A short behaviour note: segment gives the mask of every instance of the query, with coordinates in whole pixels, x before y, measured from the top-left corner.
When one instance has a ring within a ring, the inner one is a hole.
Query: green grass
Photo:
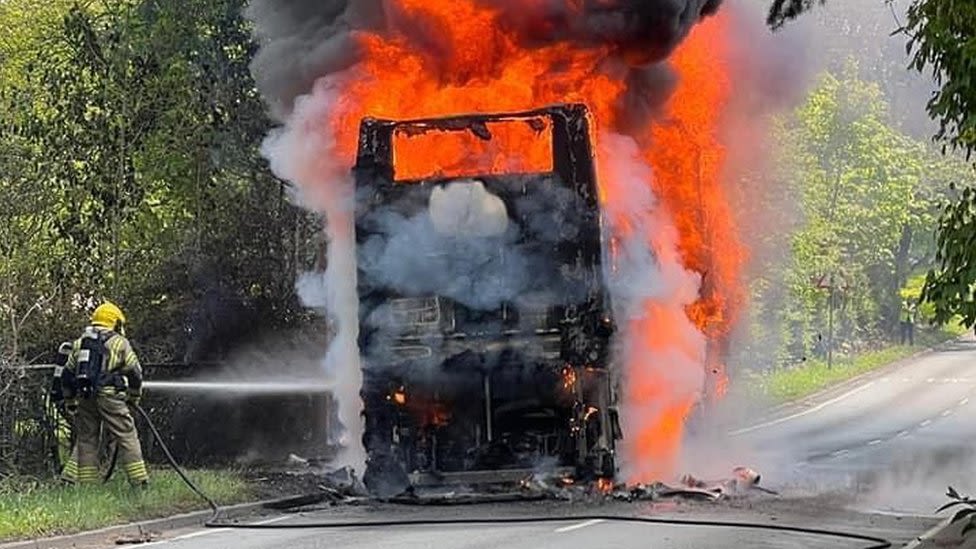
[[[63,486],[53,481],[42,482],[10,479],[0,482],[0,541],[5,541],[71,533],[132,521],[162,517],[207,507],[200,499],[186,487],[176,474],[170,471],[156,470],[151,472],[152,477],[149,489],[142,491],[133,489],[117,474],[115,479],[107,484],[73,487]],[[221,504],[237,503],[248,500],[250,496],[249,487],[240,475],[226,471],[193,471],[188,475],[205,492]]]
[[[950,336],[955,337],[959,337],[968,332],[970,330],[961,324],[961,318],[956,317],[953,321],[941,328],[941,332]],[[949,339],[948,337],[944,339]]]
[[[833,366],[829,368],[824,360],[809,360],[802,366],[774,371],[759,377],[758,385],[761,392],[776,401],[785,402],[812,394],[836,384],[887,365],[916,353],[923,349],[960,336],[968,331],[956,322],[937,330],[917,330],[915,346],[896,345],[848,357],[836,357]]]

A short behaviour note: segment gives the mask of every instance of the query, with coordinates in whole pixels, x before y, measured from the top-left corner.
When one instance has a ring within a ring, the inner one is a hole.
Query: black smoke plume
[[[569,41],[597,46],[611,45],[620,56],[636,67],[663,61],[701,18],[716,12],[722,0],[581,0],[480,0],[484,3],[501,8],[502,18],[519,28],[520,35],[531,41],[546,43]]]
[[[291,111],[295,98],[310,91],[316,79],[347,68],[356,62],[358,55],[351,33],[356,30],[380,29],[383,25],[383,0],[254,0],[248,5],[247,16],[254,24],[254,34],[261,46],[250,67],[259,90],[269,105],[272,115],[282,121]]]

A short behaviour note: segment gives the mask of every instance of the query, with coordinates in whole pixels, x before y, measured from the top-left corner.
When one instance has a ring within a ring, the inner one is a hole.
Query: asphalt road
[[[542,503],[431,508],[412,508],[373,506],[311,510],[306,513],[254,518],[279,525],[342,520],[384,520],[402,518],[566,516],[591,513],[788,524],[862,532],[892,539],[898,547],[938,522],[931,514],[949,483],[965,491],[974,488],[971,475],[976,458],[976,341],[965,341],[798,405],[706,436],[690,447],[697,464],[718,471],[743,463],[764,472],[764,485],[782,490],[782,497],[761,497],[715,504],[672,502],[651,505],[611,503],[600,505]],[[490,525],[358,528],[349,530],[284,529],[271,531],[199,530],[170,533],[167,539],[136,547],[164,547],[168,549],[362,548],[513,549],[557,547],[561,549],[628,548],[779,548],[862,547],[866,544],[827,538],[736,529],[647,525],[576,519],[569,521],[512,526]]]
[[[491,548],[534,549],[546,547],[573,548],[632,548],[665,547],[679,549],[694,549],[702,547],[728,547],[769,548],[798,547],[819,549],[864,547],[868,544],[807,535],[774,535],[731,530],[727,531],[659,526],[650,527],[601,521],[580,521],[562,526],[555,524],[543,524],[528,526],[470,526],[378,528],[329,531],[294,529],[258,532],[213,530],[188,533],[168,541],[142,545],[137,547],[262,549],[276,547],[303,549],[349,548],[354,549],[419,549],[444,548],[487,549]],[[275,523],[279,525],[296,524],[302,519],[286,519]]]
[[[972,472],[976,461],[976,341],[969,339],[953,343],[940,350],[826,396],[801,409],[732,432],[731,443],[772,479],[796,491],[816,492],[841,491],[856,495],[853,505],[860,509],[902,513],[930,513],[945,500],[946,486],[952,485],[964,493],[976,493]]]
[[[575,514],[596,513],[603,515],[668,517],[683,520],[749,521],[772,525],[795,523],[883,537],[903,544],[935,523],[931,520],[877,515],[864,515],[836,509],[821,508],[814,504],[754,508],[690,504],[606,504],[594,509],[592,504],[511,504],[442,509],[401,509],[377,507],[349,509],[330,509],[256,519],[252,523],[278,527],[337,521],[359,521],[453,517],[524,518],[530,516],[565,517],[570,520],[523,525],[384,526],[332,530],[287,528],[268,531],[225,529],[188,530],[168,533],[165,539],[130,547],[177,549],[263,549],[272,548],[321,549],[343,548],[364,549],[532,549],[548,547],[575,549],[624,548],[666,548],[680,549],[740,547],[766,549],[803,548],[820,549],[869,547],[868,543],[821,536],[732,528],[692,526],[646,525],[608,520],[573,518]]]

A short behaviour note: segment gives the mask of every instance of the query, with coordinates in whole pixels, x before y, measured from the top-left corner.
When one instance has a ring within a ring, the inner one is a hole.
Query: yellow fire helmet
[[[110,302],[105,302],[96,308],[91,317],[91,321],[92,325],[113,330],[119,333],[123,333],[124,325],[126,321],[125,315],[119,307]]]

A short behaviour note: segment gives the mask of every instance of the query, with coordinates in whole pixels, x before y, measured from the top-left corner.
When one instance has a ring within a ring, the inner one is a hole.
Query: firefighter
[[[91,317],[91,325],[86,327],[81,337],[74,342],[65,369],[72,379],[67,407],[73,417],[76,436],[75,447],[62,475],[63,479],[70,483],[89,483],[98,481],[99,426],[103,425],[116,442],[120,462],[133,486],[145,487],[148,483],[148,475],[133,417],[128,405],[138,403],[142,393],[142,373],[139,361],[124,333],[125,316],[117,306],[107,301],[96,308]]]

